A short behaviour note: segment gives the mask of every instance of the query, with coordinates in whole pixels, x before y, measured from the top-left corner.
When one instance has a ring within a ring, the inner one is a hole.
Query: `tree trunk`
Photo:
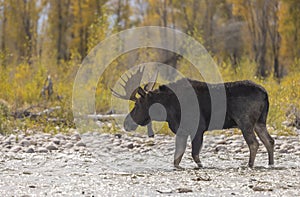
[[[58,62],[62,59],[64,59],[64,57],[62,49],[62,37],[63,33],[62,24],[63,19],[62,12],[62,4],[61,6],[62,2],[59,0],[55,1],[57,2],[58,10],[58,30],[57,47],[57,62]]]
[[[274,57],[274,77],[279,78],[281,78],[281,74],[279,68],[279,62],[278,57]]]
[[[6,24],[7,20],[6,15],[6,7],[4,7],[3,14],[2,26],[2,30],[1,34],[2,32],[1,47],[2,53],[4,53],[3,55],[2,62],[1,62],[4,67],[6,67],[6,42],[5,44],[6,40]]]

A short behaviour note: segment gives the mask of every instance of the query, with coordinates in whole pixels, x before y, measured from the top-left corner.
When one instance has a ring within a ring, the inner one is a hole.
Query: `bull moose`
[[[226,111],[223,126],[214,129],[220,129],[239,128],[242,132],[244,138],[250,150],[250,154],[248,166],[252,169],[259,145],[255,133],[263,143],[267,150],[268,154],[269,165],[274,165],[274,140],[267,131],[266,123],[269,107],[268,95],[265,89],[261,86],[251,81],[242,81],[230,82],[222,84],[211,84],[185,78],[166,85],[161,85],[156,89],[152,90],[156,81],[146,84],[143,89],[140,85],[136,88],[133,84],[140,84],[144,69],[143,67],[129,77],[127,74],[127,80],[122,78],[125,84],[121,86],[125,89],[125,95],[122,95],[111,89],[112,93],[117,97],[135,102],[135,106],[126,117],[124,121],[124,129],[127,131],[135,130],[139,125],[144,126],[151,124],[151,121],[166,121],[174,134],[176,134],[175,145],[174,166],[178,168],[186,148],[188,134],[179,134],[178,130],[181,118],[181,107],[177,96],[173,90],[175,89],[184,91],[185,87],[183,81],[186,80],[194,90],[197,96],[200,112],[200,120],[198,120],[198,127],[194,133],[192,141],[192,157],[198,167],[202,167],[199,155],[203,142],[203,133],[208,130],[212,111],[211,100],[209,89],[218,89],[221,85],[225,88],[226,96]],[[155,114],[150,117],[149,110],[153,104],[159,104],[165,109],[166,117],[161,116],[160,113]],[[189,100],[187,94],[187,101]]]

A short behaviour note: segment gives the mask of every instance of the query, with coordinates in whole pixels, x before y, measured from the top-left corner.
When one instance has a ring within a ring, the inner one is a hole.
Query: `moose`
[[[147,126],[151,125],[151,121],[166,121],[171,131],[176,135],[175,144],[174,167],[178,168],[186,148],[188,133],[178,132],[181,116],[181,107],[174,89],[184,92],[185,86],[183,81],[186,80],[195,91],[198,101],[200,112],[200,118],[197,125],[197,131],[194,132],[192,142],[192,158],[199,168],[203,167],[199,157],[203,142],[203,133],[208,130],[212,111],[212,104],[209,89],[219,88],[221,85],[225,88],[226,96],[226,111],[224,119],[224,124],[214,129],[220,129],[239,128],[242,132],[244,138],[250,150],[250,155],[248,165],[251,169],[253,167],[255,158],[258,150],[259,144],[256,138],[256,134],[267,149],[269,165],[274,165],[274,140],[267,131],[266,123],[269,107],[268,95],[265,89],[261,86],[251,81],[246,80],[242,81],[228,82],[223,84],[211,84],[186,78],[177,81],[166,85],[161,85],[156,89],[154,89],[157,74],[156,72],[155,80],[148,83],[142,88],[140,84],[143,74],[145,68],[141,68],[135,74],[127,75],[127,79],[122,79],[124,83],[123,87],[125,91],[125,95],[120,94],[111,89],[113,95],[119,98],[133,101],[135,104],[133,108],[124,120],[124,129],[127,131],[135,130],[138,126]],[[166,116],[162,116],[162,110],[158,110],[150,116],[151,106],[158,104],[164,108]],[[139,87],[134,87],[137,83]],[[186,100],[189,100],[188,94]]]

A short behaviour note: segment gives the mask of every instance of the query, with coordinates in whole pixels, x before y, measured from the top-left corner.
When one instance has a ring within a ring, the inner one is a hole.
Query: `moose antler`
[[[154,87],[155,86],[158,75],[158,71],[156,72],[152,78],[149,83],[144,86],[144,89],[141,88],[140,85],[144,70],[145,67],[141,67],[136,73],[132,74],[129,76],[125,73],[127,80],[121,77],[121,78],[125,85],[121,84],[120,85],[124,88],[125,92],[125,95],[122,95],[118,93],[111,88],[112,94],[117,97],[122,99],[135,101],[137,100],[136,95],[136,93],[138,93],[142,96],[144,96],[147,92],[151,91]],[[138,87],[135,86],[139,85],[138,86]]]
[[[144,90],[147,92],[151,91],[151,89],[152,91],[156,83],[158,75],[158,71],[156,71],[156,72],[153,76],[149,83],[145,85]]]
[[[130,75],[130,76],[125,73],[127,80],[121,77],[121,78],[124,83],[124,86],[123,84],[119,84],[124,88],[125,92],[125,95],[122,95],[118,93],[111,88],[110,88],[114,96],[115,96],[122,99],[136,101],[136,94],[140,85],[144,70],[144,67],[139,68],[136,73]]]

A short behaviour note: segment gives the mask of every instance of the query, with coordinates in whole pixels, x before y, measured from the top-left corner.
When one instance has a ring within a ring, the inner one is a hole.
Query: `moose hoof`
[[[274,164],[269,164],[268,167],[270,169],[274,169],[275,168]]]
[[[203,168],[203,166],[201,162],[198,162],[197,165],[198,168]]]
[[[174,170],[179,170],[180,171],[184,170],[184,168],[178,165],[174,165]]]

